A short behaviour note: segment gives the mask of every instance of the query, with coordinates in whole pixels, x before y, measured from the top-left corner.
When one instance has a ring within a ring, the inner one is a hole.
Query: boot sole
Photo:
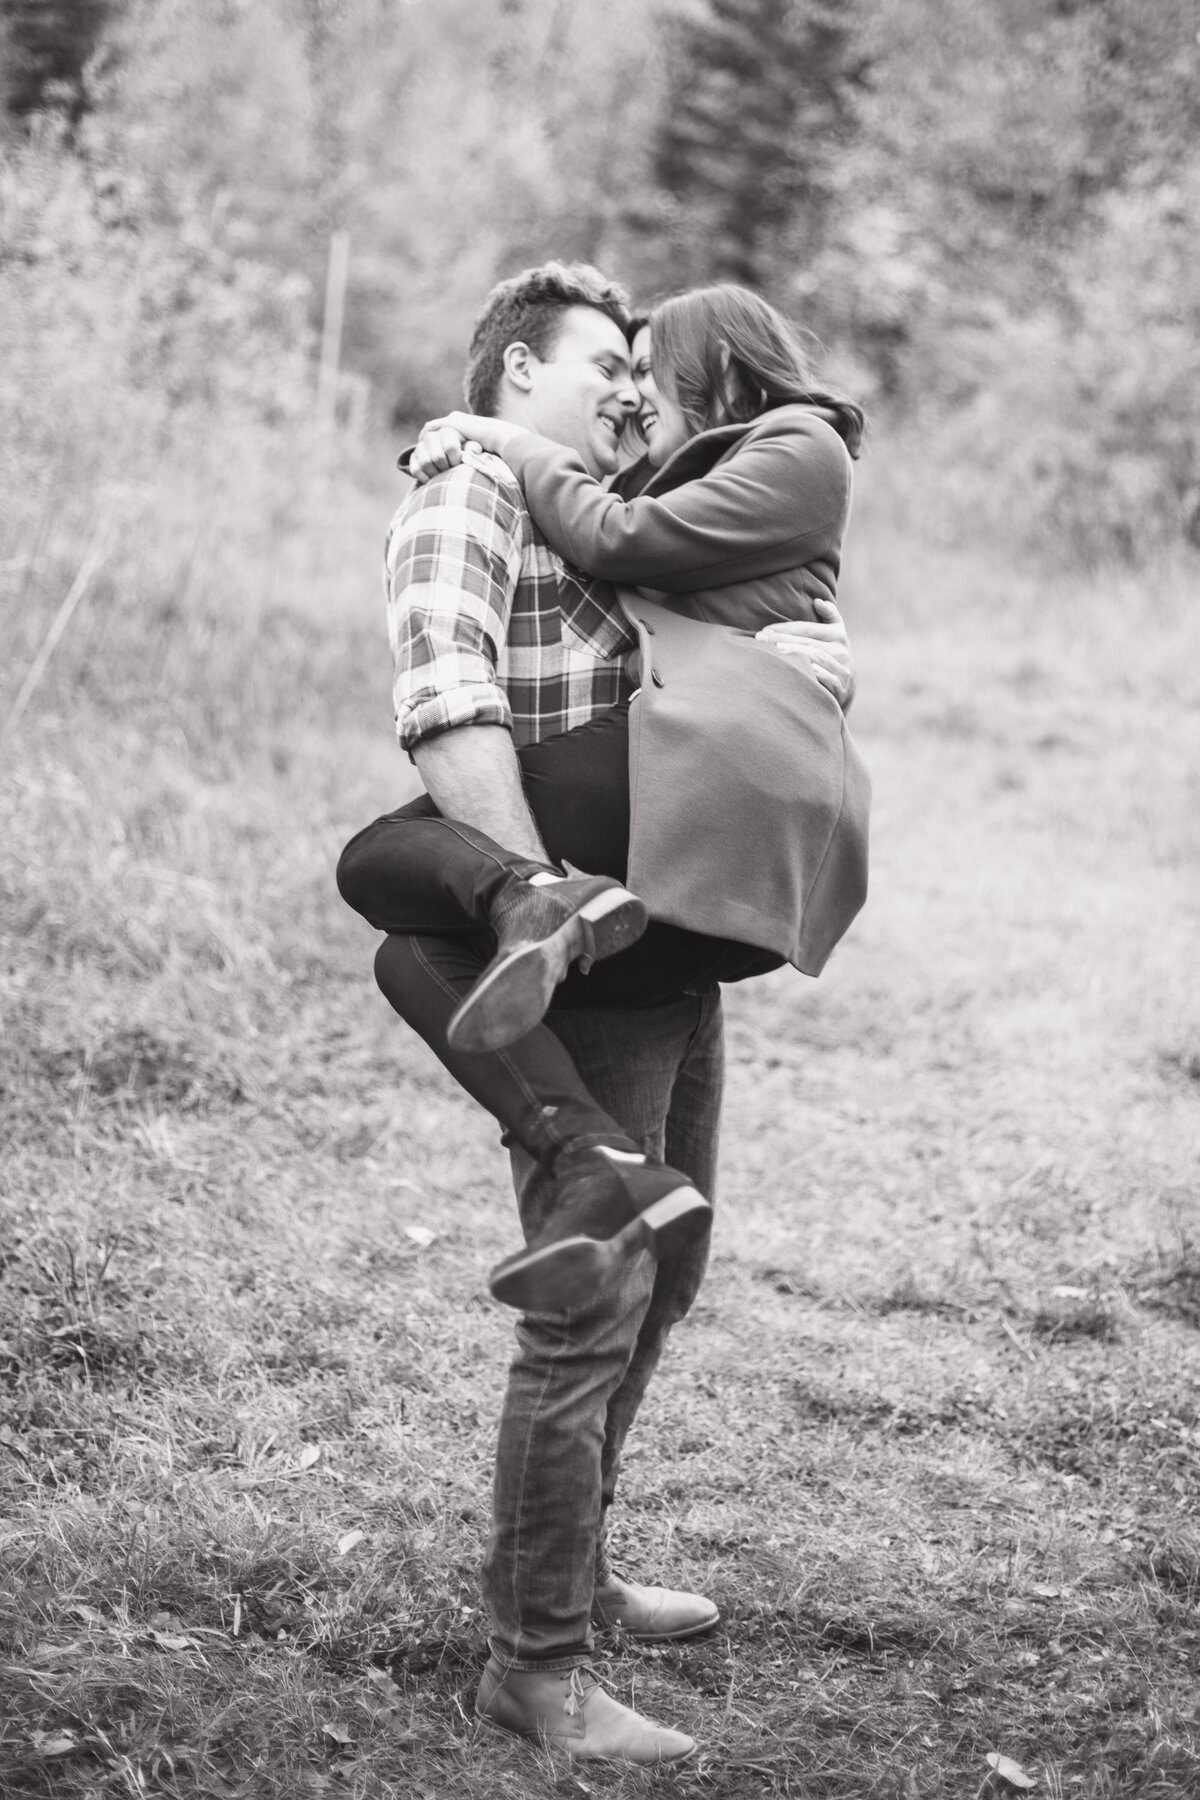
[[[446,1037],[454,1050],[478,1053],[501,1049],[527,1035],[543,1018],[556,988],[576,956],[590,964],[618,953],[638,940],[646,929],[649,914],[642,900],[621,887],[596,894],[545,939],[519,946],[484,972],[450,1020]],[[572,940],[577,934],[577,921],[583,923],[584,949],[573,948]]]
[[[562,1312],[583,1304],[616,1271],[644,1249],[656,1257],[675,1254],[695,1238],[711,1216],[711,1205],[697,1190],[685,1185],[663,1196],[606,1241],[578,1235],[516,1254],[494,1269],[489,1279],[489,1290],[500,1303],[528,1312]]]
[[[707,1199],[690,1185],[683,1185],[670,1191],[642,1211],[628,1231],[640,1226],[646,1246],[656,1258],[674,1255],[691,1243],[712,1217],[712,1208]]]
[[[526,1313],[557,1313],[572,1310],[594,1295],[600,1283],[642,1246],[641,1241],[624,1247],[621,1242],[624,1233],[603,1242],[580,1235],[517,1256],[515,1260],[492,1271],[488,1285],[495,1300]]]

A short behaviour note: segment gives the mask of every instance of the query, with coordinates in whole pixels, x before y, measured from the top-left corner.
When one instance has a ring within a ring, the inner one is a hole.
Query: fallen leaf
[[[303,1446],[296,1459],[296,1467],[302,1471],[313,1466],[321,1456],[321,1449],[319,1445],[308,1443]]]
[[[369,1773],[370,1764],[369,1759],[344,1752],[336,1755],[330,1766],[330,1782],[336,1780],[341,1787],[348,1781],[353,1781],[356,1775]]]
[[[64,1610],[85,1622],[100,1625],[106,1624],[105,1618],[97,1609],[82,1603],[75,1603],[67,1606]]]
[[[342,1557],[358,1545],[363,1540],[365,1533],[360,1529],[354,1529],[343,1534],[337,1541],[337,1554]]]
[[[1084,1299],[1088,1297],[1088,1290],[1080,1287],[1067,1285],[1059,1285],[1051,1289],[1052,1296],[1059,1298]]]
[[[47,1641],[38,1641],[30,1652],[30,1660],[35,1663],[46,1663],[73,1656],[79,1655],[84,1647],[81,1640],[65,1644],[54,1644]]]
[[[77,1748],[77,1741],[73,1734],[68,1732],[50,1733],[36,1731],[32,1733],[33,1747],[37,1755],[48,1758],[55,1758],[69,1754]]]
[[[420,1247],[427,1247],[438,1237],[436,1232],[424,1226],[418,1225],[411,1225],[404,1228],[406,1236]]]
[[[335,1743],[344,1746],[352,1743],[352,1736],[346,1728],[337,1724],[327,1723],[322,1726],[322,1731],[325,1736]]]
[[[1034,1779],[1028,1775],[1021,1766],[1011,1759],[999,1753],[988,1753],[986,1759],[988,1764],[1002,1780],[1021,1790],[1030,1790],[1034,1785]]]
[[[155,1644],[161,1648],[173,1651],[199,1648],[194,1639],[187,1635],[166,1633],[151,1628],[145,1635]]]

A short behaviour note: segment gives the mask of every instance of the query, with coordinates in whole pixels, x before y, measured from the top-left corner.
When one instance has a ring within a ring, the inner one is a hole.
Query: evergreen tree
[[[51,106],[60,106],[72,123],[77,123],[88,107],[83,75],[88,61],[96,49],[112,8],[111,0],[0,0],[0,99],[6,112],[19,119]]]
[[[679,23],[669,100],[658,132],[653,168],[657,183],[684,216],[676,221],[676,240],[691,246],[689,277],[702,274],[767,286],[778,263],[779,239],[792,225],[800,225],[811,245],[819,233],[830,194],[829,175],[835,155],[853,133],[852,87],[863,80],[866,61],[857,54],[854,9],[848,0],[707,0],[706,13]]]

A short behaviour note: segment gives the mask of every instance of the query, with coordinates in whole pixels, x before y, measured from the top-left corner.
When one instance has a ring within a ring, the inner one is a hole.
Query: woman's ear
[[[761,386],[749,378],[743,366],[735,361],[730,347],[722,342],[720,349],[719,423],[741,422],[754,417],[766,404],[767,396]]]
[[[737,417],[737,403],[740,393],[740,384],[733,366],[732,351],[727,343],[720,342],[718,348],[718,361],[719,375],[715,399],[713,424],[720,425],[731,422]]]
[[[535,359],[529,346],[522,342],[515,342],[508,345],[503,352],[503,371],[505,376],[520,392],[528,393],[532,386],[531,362]]]

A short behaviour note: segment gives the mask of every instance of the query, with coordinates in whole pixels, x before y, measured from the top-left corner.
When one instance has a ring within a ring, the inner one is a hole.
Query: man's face
[[[640,399],[632,380],[630,350],[623,332],[612,319],[590,306],[569,307],[562,318],[559,334],[544,361],[532,356],[529,365],[531,388],[522,398],[520,422],[576,451],[592,475],[602,478],[615,472],[618,462],[618,442],[625,422],[636,410]]]

